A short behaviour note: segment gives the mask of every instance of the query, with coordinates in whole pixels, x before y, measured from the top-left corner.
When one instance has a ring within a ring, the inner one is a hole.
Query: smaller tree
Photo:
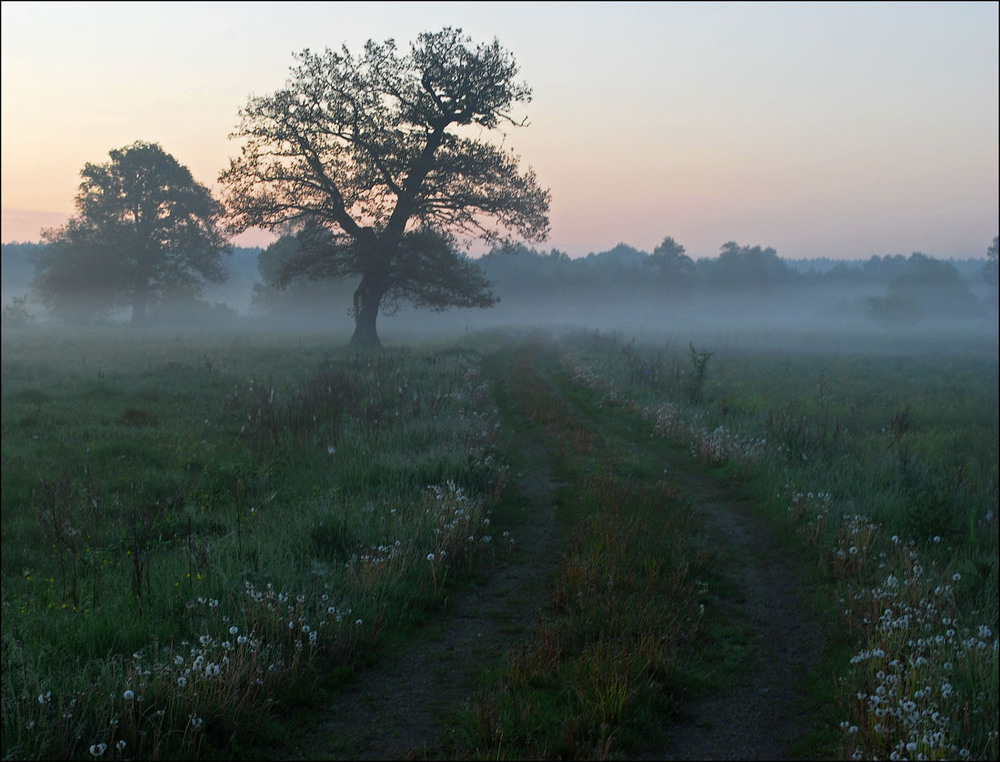
[[[220,255],[231,251],[219,224],[224,211],[206,187],[196,182],[189,171],[155,143],[139,142],[110,152],[111,162],[85,165],[76,201],[77,214],[63,227],[43,231],[43,240],[49,244],[36,259],[34,286],[47,308],[72,319],[130,306],[134,325],[144,323],[150,307],[170,296],[195,297],[206,282],[223,282],[226,275]]]
[[[0,315],[0,324],[5,328],[18,328],[26,326],[30,324],[34,321],[34,316],[29,310],[27,296],[14,296],[7,304],[3,305]]]
[[[668,288],[675,289],[689,285],[693,279],[694,271],[694,261],[685,254],[685,247],[676,242],[673,238],[668,236],[656,247],[651,255],[646,260],[647,264],[657,269],[665,280]]]
[[[990,293],[988,297],[989,305],[995,317],[998,312],[998,279],[998,249],[1000,249],[1000,237],[995,236],[991,246],[987,249],[986,260],[982,270],[982,275],[990,289]]]
[[[765,292],[784,281],[791,280],[794,274],[771,247],[763,248],[759,246],[742,246],[731,240],[722,246],[716,264],[716,278],[718,285],[727,288],[735,288],[761,291]]]
[[[920,315],[930,317],[969,317],[981,314],[982,306],[962,280],[958,270],[950,263],[938,260],[915,251],[907,261],[906,268],[891,281],[887,290],[888,298],[897,297],[912,303]]]

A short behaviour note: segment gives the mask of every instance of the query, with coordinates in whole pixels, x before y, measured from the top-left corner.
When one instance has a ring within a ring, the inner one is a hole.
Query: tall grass
[[[318,681],[329,687],[436,606],[454,583],[493,557],[488,514],[505,477],[496,416],[477,353],[445,347],[364,354],[256,337],[59,336],[19,332],[3,337],[2,623],[4,758],[192,757],[234,754],[266,739],[274,708],[314,702]]]

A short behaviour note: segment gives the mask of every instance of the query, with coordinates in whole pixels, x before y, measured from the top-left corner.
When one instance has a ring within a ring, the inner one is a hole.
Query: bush
[[[8,304],[4,305],[0,314],[0,321],[4,328],[23,327],[34,322],[35,317],[28,309],[26,296],[21,296],[17,297],[13,297]]]

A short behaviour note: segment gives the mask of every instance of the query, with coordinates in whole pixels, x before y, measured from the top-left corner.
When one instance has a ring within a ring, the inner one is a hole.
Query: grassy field
[[[823,354],[817,341],[807,351],[741,350],[736,343],[714,353],[709,346],[640,346],[619,336],[594,333],[564,343],[565,357],[579,383],[604,395],[607,402],[651,422],[661,435],[687,443],[694,458],[718,466],[755,496],[758,507],[793,532],[793,541],[812,547],[828,582],[830,608],[855,650],[845,662],[831,661],[842,719],[841,756],[861,758],[997,757],[998,673],[998,378],[995,340],[891,344]]]
[[[672,701],[671,686],[701,668],[688,645],[698,630],[698,592],[687,573],[706,560],[685,543],[692,519],[682,506],[663,512],[672,492],[653,462],[612,470],[588,455],[588,434],[541,388],[510,384],[503,336],[476,336],[359,354],[340,347],[344,339],[134,334],[124,329],[114,335],[4,332],[2,374],[3,758],[248,757],[280,736],[283,720],[298,707],[315,707],[343,678],[403,642],[454,592],[507,557],[502,518],[511,478],[507,435],[514,408],[529,410],[571,457],[558,466],[575,487],[563,499],[569,558],[579,561],[555,581],[547,639],[527,644],[516,663],[495,667],[495,685],[522,686],[506,693],[484,688],[467,742],[483,756],[617,755],[652,727]],[[994,343],[885,349],[838,344],[836,352],[741,349],[741,342],[626,341],[622,336],[580,333],[539,350],[576,406],[688,448],[691,458],[748,493],[790,545],[810,554],[827,585],[824,604],[847,650],[827,656],[828,689],[843,727],[838,756],[996,758],[998,698],[997,357]],[[566,734],[546,740],[542,726],[498,742],[495,730],[540,701],[579,715],[553,727],[577,728],[586,745],[566,747]],[[636,608],[621,591],[673,601],[669,609]],[[582,586],[593,591],[594,606],[575,608],[568,592]],[[640,572],[644,585],[608,592],[604,579],[633,579]],[[719,648],[739,649],[739,640],[717,637]],[[556,643],[565,661],[549,659]]]
[[[72,758],[95,754],[141,757],[237,753],[262,740],[269,708],[306,701],[319,682],[336,685],[336,675],[371,658],[435,607],[450,585],[496,553],[489,525],[489,508],[504,479],[495,412],[477,353],[460,349],[396,350],[360,356],[318,344],[225,338],[137,338],[124,333],[116,337],[3,336],[3,757]]]

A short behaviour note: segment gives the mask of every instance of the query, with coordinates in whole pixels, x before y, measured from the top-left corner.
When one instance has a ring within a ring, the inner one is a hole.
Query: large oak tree
[[[234,234],[255,226],[279,231],[297,225],[299,249],[281,272],[285,281],[303,273],[315,278],[361,277],[354,295],[355,345],[377,345],[376,317],[404,302],[439,310],[454,306],[489,306],[496,301],[476,263],[461,253],[459,247],[476,239],[494,243],[515,234],[529,240],[544,240],[548,231],[549,192],[539,187],[533,170],[519,171],[519,158],[499,141],[485,140],[501,127],[522,125],[513,109],[530,100],[530,88],[514,80],[519,70],[512,56],[496,42],[474,45],[460,30],[449,28],[420,35],[404,56],[392,41],[367,43],[359,56],[347,50],[299,53],[286,87],[270,95],[250,98],[232,137],[243,140],[241,154],[221,176]]]
[[[194,180],[189,170],[157,144],[139,141],[110,153],[110,161],[102,164],[87,163],[81,172],[82,179],[75,201],[77,213],[65,226],[43,231],[43,239],[49,244],[36,260],[34,287],[51,311],[73,319],[122,307],[131,307],[133,324],[145,323],[148,308],[171,296],[196,297],[205,282],[221,282],[227,277],[220,256],[231,251],[220,225],[225,210],[206,188]]]

